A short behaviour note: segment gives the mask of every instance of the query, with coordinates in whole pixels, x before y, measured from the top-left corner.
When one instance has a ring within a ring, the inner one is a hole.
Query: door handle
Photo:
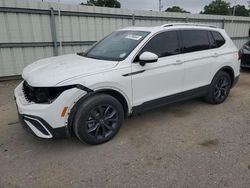
[[[218,53],[214,53],[213,57],[218,57],[220,55]]]
[[[175,65],[179,65],[183,64],[183,61],[181,60],[176,60],[176,62],[172,64]]]

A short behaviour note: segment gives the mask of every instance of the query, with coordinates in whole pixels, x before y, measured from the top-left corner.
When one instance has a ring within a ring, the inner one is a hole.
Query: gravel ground
[[[202,187],[219,187],[250,188],[250,182],[250,72],[243,72],[239,82],[233,90],[225,103],[215,106],[207,104],[198,99],[172,105],[150,111],[127,119],[117,136],[111,141],[105,144],[97,146],[89,146],[81,143],[75,138],[56,140],[44,140],[36,138],[23,130],[18,121],[13,95],[13,90],[19,81],[0,82],[0,187],[111,187],[188,187],[193,188]]]

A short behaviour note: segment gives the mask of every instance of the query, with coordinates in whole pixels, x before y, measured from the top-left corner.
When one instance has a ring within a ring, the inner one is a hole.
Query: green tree
[[[116,8],[120,8],[121,6],[120,2],[116,0],[87,0],[87,3],[82,3],[79,5],[83,5],[96,6],[109,7]]]
[[[230,3],[225,2],[224,0],[216,0],[212,1],[208,6],[207,4],[204,8],[204,11],[201,12],[201,14],[206,14],[223,15],[230,15]]]
[[[247,9],[246,8],[244,5],[236,5],[235,8],[235,16],[247,16],[245,17],[249,16],[249,10]],[[234,7],[233,7],[231,8],[230,9],[231,15],[233,15]]]
[[[165,10],[165,12],[173,12],[186,13],[191,13],[178,6],[172,6],[174,7],[170,7]]]

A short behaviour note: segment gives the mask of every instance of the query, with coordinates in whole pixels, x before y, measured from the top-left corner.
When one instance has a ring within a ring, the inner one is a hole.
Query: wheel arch
[[[226,66],[222,67],[218,70],[214,76],[219,72],[223,71],[229,74],[229,75],[231,79],[231,87],[232,87],[234,82],[235,76],[235,74],[233,68],[229,66]]]
[[[73,123],[77,110],[80,105],[81,104],[90,97],[94,95],[104,93],[102,94],[107,94],[117,99],[121,104],[123,106],[124,114],[125,117],[129,116],[130,110],[130,106],[128,103],[128,101],[124,95],[120,92],[114,89],[101,89],[90,92],[80,98],[73,106],[70,111],[70,113],[68,119],[68,126],[71,133],[72,133]]]

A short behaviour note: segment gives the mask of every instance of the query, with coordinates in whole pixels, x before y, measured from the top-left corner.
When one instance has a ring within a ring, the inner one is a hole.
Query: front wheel
[[[76,114],[74,122],[74,131],[77,137],[82,141],[88,144],[95,145],[103,143],[108,141],[116,135],[120,128],[122,124],[124,117],[124,113],[123,108],[119,101],[111,96],[104,94],[98,94],[89,98],[81,104]]]
[[[231,78],[230,78],[229,74],[223,71],[221,71],[217,73],[213,79],[212,83],[210,84],[209,91],[205,99],[208,103],[215,104],[219,104],[224,102],[228,96],[231,88],[232,82]]]

